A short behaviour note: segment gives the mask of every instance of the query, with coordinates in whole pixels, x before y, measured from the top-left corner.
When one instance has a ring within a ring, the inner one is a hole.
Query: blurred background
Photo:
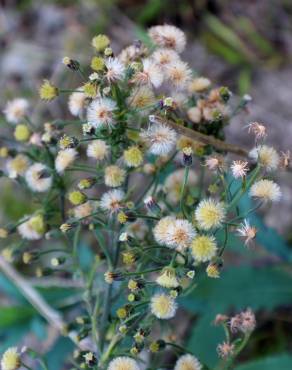
[[[253,99],[248,111],[236,117],[226,131],[228,141],[250,148],[252,144],[243,128],[250,122],[255,120],[264,123],[268,130],[268,143],[283,151],[290,150],[292,139],[292,0],[147,0],[86,0],[74,1],[0,0],[0,110],[7,100],[16,96],[25,96],[32,99],[36,111],[45,109],[36,96],[37,87],[45,76],[74,86],[74,75],[63,74],[62,57],[68,56],[83,63],[89,62],[91,57],[90,39],[97,33],[109,34],[116,54],[134,39],[145,39],[145,29],[152,25],[170,23],[182,28],[187,34],[188,46],[183,56],[199,74],[209,78],[217,85],[226,85],[237,95],[249,94]],[[270,207],[251,219],[259,229],[256,247],[252,250],[245,250],[236,239],[230,246],[230,259],[232,263],[219,281],[204,281],[192,296],[185,299],[184,304],[192,322],[191,329],[182,328],[182,333],[189,347],[208,365],[213,366],[216,361],[216,346],[222,333],[210,324],[216,313],[253,307],[257,312],[258,328],[240,361],[248,363],[235,368],[242,370],[287,370],[292,368],[292,313],[292,195],[291,191],[292,177],[291,171],[279,174],[279,181],[284,195],[280,205]],[[0,279],[0,350],[27,338],[48,355],[49,364],[57,369],[66,368],[66,357],[72,345],[64,339],[55,337],[13,286],[1,274]],[[3,182],[1,186],[0,205],[0,218],[19,219],[30,206],[20,194],[16,194],[10,185]],[[50,302],[58,305],[63,295],[70,296],[70,288],[61,290],[40,288]],[[63,105],[54,105],[46,112],[49,117],[66,117]],[[242,209],[249,207],[249,199],[244,199],[241,205]]]

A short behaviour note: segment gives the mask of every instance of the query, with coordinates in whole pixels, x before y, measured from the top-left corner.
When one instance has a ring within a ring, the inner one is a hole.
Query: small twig
[[[161,119],[160,117],[155,116],[155,120],[159,121],[171,127],[180,134],[202,143],[210,145],[217,149],[224,151],[233,153],[241,156],[248,157],[248,152],[244,149],[240,147],[233,144],[227,143],[212,136],[206,135],[197,131],[188,128],[181,125],[179,125],[172,121],[168,120]]]

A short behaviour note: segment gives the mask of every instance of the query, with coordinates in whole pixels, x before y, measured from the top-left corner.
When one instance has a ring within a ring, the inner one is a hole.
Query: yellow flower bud
[[[129,288],[132,292],[133,291],[138,289],[138,284],[135,280],[131,279],[130,279],[128,283],[128,290]]]
[[[124,252],[122,256],[123,256],[123,262],[124,264],[130,266],[128,265],[133,265],[135,261],[135,254],[131,252]]]
[[[154,341],[155,342],[150,343],[149,348],[150,352],[155,353],[159,352],[160,348],[160,346],[158,342]]]
[[[83,89],[84,93],[87,97],[92,98],[96,97],[97,93],[97,89],[96,85],[90,82],[88,82],[83,85]]]
[[[117,315],[119,319],[124,319],[126,318],[128,313],[125,307],[122,307],[117,310]]]
[[[104,55],[107,57],[109,57],[113,55],[113,51],[112,48],[108,47],[104,50]]]
[[[57,87],[52,84],[51,84],[49,80],[44,80],[44,81],[41,87],[40,88],[39,93],[42,100],[50,101],[52,100],[59,95],[59,91]]]
[[[128,301],[130,302],[134,302],[135,300],[135,295],[132,293],[131,292],[128,296]]]
[[[130,349],[130,353],[134,356],[136,356],[139,352],[139,351],[137,347],[133,347]]]
[[[79,205],[85,203],[85,202],[87,199],[86,195],[83,193],[79,191],[74,191],[69,194],[69,201],[74,205]]]
[[[219,278],[220,276],[220,272],[218,267],[217,264],[213,263],[211,263],[207,266],[206,270],[206,274],[207,272],[208,277],[213,278]]]
[[[0,239],[4,239],[7,238],[8,234],[8,231],[6,229],[2,228],[0,228]]]
[[[40,214],[35,216],[34,216],[29,219],[29,221],[31,228],[35,231],[40,234],[43,234],[46,230],[46,228],[43,216]]]
[[[120,213],[119,211],[117,218],[119,223],[121,224],[125,224],[127,222],[128,218],[126,214],[122,211]]]
[[[95,57],[92,58],[91,63],[91,68],[95,71],[99,71],[103,70],[105,65],[104,60],[100,57],[95,56]]]
[[[107,48],[110,43],[110,41],[108,37],[105,35],[101,34],[96,36],[92,39],[92,45],[98,52],[102,52],[103,51]]]
[[[17,141],[27,141],[30,137],[31,134],[29,129],[28,128],[25,124],[20,124],[18,125],[17,125],[14,132],[14,136]]]
[[[9,152],[7,147],[1,147],[0,150],[0,157],[5,158],[7,157]]]

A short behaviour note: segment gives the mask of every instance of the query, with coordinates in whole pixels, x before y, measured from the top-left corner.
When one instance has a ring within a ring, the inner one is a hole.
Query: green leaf
[[[31,331],[41,340],[45,339],[47,336],[47,324],[41,317],[37,316],[31,320],[30,327],[30,331]]]
[[[210,279],[204,275],[198,279],[198,286],[191,296],[187,297],[182,301],[187,310],[204,313],[208,305],[211,307],[216,301],[216,308],[218,312],[227,310],[231,307],[237,309],[241,309],[248,306],[256,310],[261,308],[272,309],[277,306],[291,303],[292,299],[292,276],[274,267],[254,267],[242,266],[238,267],[234,267],[224,270],[220,279]]]
[[[242,95],[249,92],[250,91],[251,83],[251,69],[246,67],[241,70],[239,75],[238,82],[239,94]]]
[[[140,24],[145,24],[153,19],[160,14],[158,13],[163,9],[164,3],[163,5],[163,0],[150,0],[144,4],[143,5],[139,13],[138,12],[137,23]]]
[[[11,326],[16,325],[20,323],[26,322],[30,319],[36,314],[35,310],[31,307],[27,306],[4,306],[0,307],[0,330],[4,328],[7,328]]]
[[[12,299],[13,299],[18,302],[16,303],[23,304],[26,302],[27,302],[24,297],[23,297],[19,291],[11,281],[6,278],[6,276],[0,273],[0,284],[2,293],[4,293]]]
[[[8,331],[7,328],[3,330],[0,330],[0,353],[4,352],[6,349],[12,346],[17,346],[21,342],[23,337],[27,334],[28,330],[28,326],[26,322],[22,324],[17,324],[16,326],[10,327]]]
[[[62,369],[66,360],[66,356],[68,356],[73,350],[74,346],[72,342],[67,338],[63,337],[60,337],[51,350],[46,356],[46,359],[48,364],[48,368],[51,369]]]
[[[292,356],[287,354],[282,354],[284,355],[273,356],[275,357],[269,357],[261,359],[243,364],[236,367],[235,370],[287,370],[291,370],[292,368]]]

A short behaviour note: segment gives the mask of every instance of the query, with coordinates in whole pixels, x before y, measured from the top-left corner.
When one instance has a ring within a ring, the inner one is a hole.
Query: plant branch
[[[247,157],[249,153],[244,149],[238,146],[223,141],[215,138],[215,137],[207,135],[186,127],[179,125],[172,121],[168,120],[161,119],[160,117],[155,116],[155,121],[159,121],[169,126],[173,129],[180,134],[205,144],[210,145],[219,150],[220,150],[236,154],[240,156]]]

